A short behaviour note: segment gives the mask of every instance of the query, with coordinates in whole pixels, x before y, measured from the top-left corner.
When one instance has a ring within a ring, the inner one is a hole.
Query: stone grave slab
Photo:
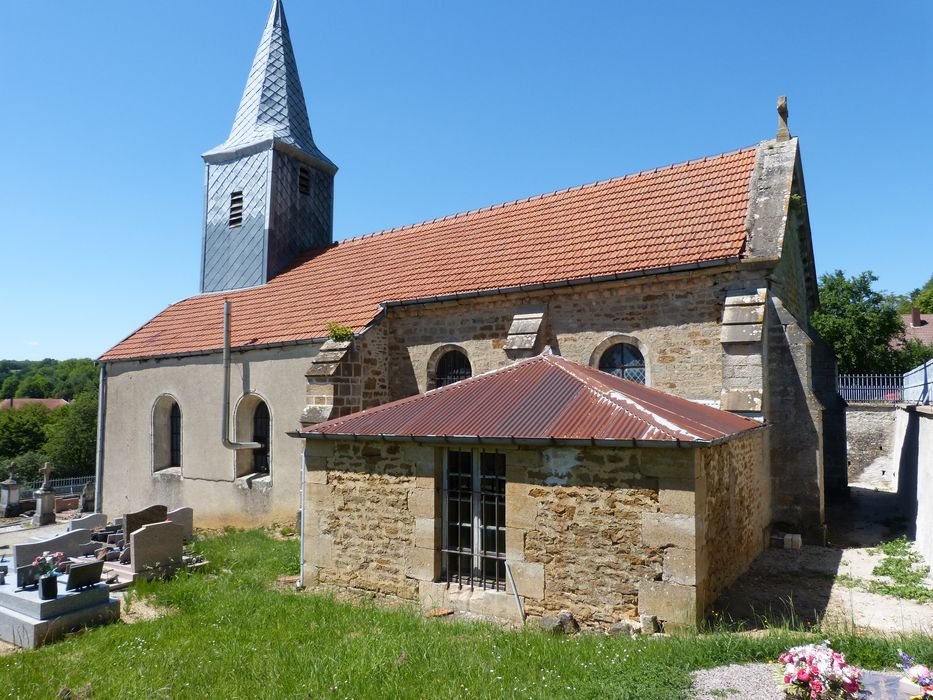
[[[166,519],[179,525],[183,528],[183,537],[186,542],[191,542],[193,535],[193,509],[189,507],[184,507],[167,512]]]
[[[91,540],[91,531],[83,529],[79,529],[66,532],[60,535],[44,540],[13,545],[13,557],[18,567],[32,563],[36,557],[46,551],[53,552],[61,552],[67,557],[78,557],[93,553],[97,546]]]
[[[69,524],[69,530],[85,529],[94,531],[107,525],[107,515],[100,513],[89,514],[89,515],[71,520]]]
[[[61,638],[66,632],[83,627],[109,623],[118,620],[120,615],[120,605],[117,599],[108,597],[104,602],[63,614],[59,616],[44,620],[37,619],[11,609],[0,607],[0,639],[23,648],[32,649]]]
[[[153,505],[136,512],[124,514],[122,523],[123,525],[124,539],[128,540],[131,533],[135,532],[144,526],[153,523],[165,522],[168,510],[165,505]]]
[[[139,573],[153,569],[178,566],[182,564],[183,548],[183,527],[177,524],[168,521],[148,524],[130,534],[131,569],[133,573]]]
[[[57,598],[49,600],[40,600],[38,588],[16,590],[13,585],[8,584],[0,587],[0,610],[11,610],[36,620],[45,620],[106,602],[109,597],[109,588],[102,583],[81,591],[66,591],[66,576],[60,576],[57,581],[59,593]]]

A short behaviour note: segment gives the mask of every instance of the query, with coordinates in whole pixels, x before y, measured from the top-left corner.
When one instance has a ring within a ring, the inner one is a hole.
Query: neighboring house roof
[[[296,436],[310,438],[428,438],[474,440],[564,442],[619,441],[651,444],[710,443],[762,427],[759,422],[689,401],[547,353],[460,382],[302,429]]]
[[[912,325],[912,314],[900,315],[905,328],[905,339],[914,339],[918,340],[925,345],[933,346],[933,314],[920,314],[920,324],[916,326]]]
[[[0,410],[7,409],[17,409],[27,405],[38,404],[42,405],[51,410],[67,405],[68,401],[58,398],[51,399],[39,398],[12,398],[0,400]]]
[[[222,347],[223,300],[228,298],[233,306],[231,347],[278,344],[326,337],[325,322],[332,321],[361,331],[380,314],[380,304],[530,285],[541,285],[717,264],[740,258],[746,241],[745,221],[756,148],[748,149],[649,171],[353,239],[304,254],[293,267],[259,287],[195,296],[174,304],[103,355],[102,361],[216,351]]]

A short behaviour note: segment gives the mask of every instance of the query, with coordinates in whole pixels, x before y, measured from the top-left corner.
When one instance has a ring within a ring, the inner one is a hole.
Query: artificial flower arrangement
[[[61,551],[52,553],[45,551],[41,555],[36,557],[33,563],[37,568],[40,576],[57,575],[62,573],[59,568],[64,561],[64,555]]]
[[[898,666],[904,671],[905,675],[911,682],[919,687],[922,691],[919,695],[913,696],[912,700],[921,700],[933,698],[933,672],[929,667],[916,663],[916,660],[901,650],[898,650],[902,661]]]
[[[862,687],[861,680],[862,673],[860,669],[847,663],[843,654],[832,649],[829,641],[825,640],[822,644],[815,644],[793,647],[779,657],[779,661],[784,664],[784,675],[786,697],[813,700],[857,700]]]

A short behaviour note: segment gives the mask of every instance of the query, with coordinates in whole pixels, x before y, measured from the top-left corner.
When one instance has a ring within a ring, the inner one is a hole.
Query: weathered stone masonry
[[[716,595],[741,572],[761,549],[768,520],[767,497],[768,479],[764,468],[762,431],[710,448],[506,448],[507,468],[506,501],[506,552],[526,614],[534,618],[568,609],[587,627],[602,628],[642,613],[656,615],[672,630],[695,626]],[[406,600],[426,608],[447,607],[511,621],[520,619],[509,584],[505,591],[484,591],[440,582],[441,495],[438,487],[444,448],[407,442],[309,440],[307,447],[307,502],[305,581],[310,587]]]

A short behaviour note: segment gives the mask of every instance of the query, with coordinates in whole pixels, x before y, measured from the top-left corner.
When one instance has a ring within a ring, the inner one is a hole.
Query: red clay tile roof
[[[755,161],[755,147],[744,150],[628,176],[350,240],[308,253],[291,268],[266,284],[246,290],[194,296],[173,305],[100,357],[103,361],[217,350],[222,347],[222,307],[225,297],[234,305],[230,345],[237,347],[323,338],[327,320],[362,330],[379,314],[380,303],[533,284],[556,282],[734,259],[743,252],[750,177]]]
[[[715,441],[761,427],[761,423],[664,393],[554,355],[543,354],[464,381],[302,429],[301,437],[342,436],[380,437],[385,436],[566,441],[591,440],[704,443]]]
[[[27,405],[38,404],[42,405],[48,409],[53,410],[63,406],[68,405],[68,401],[60,398],[47,399],[43,398],[12,398],[0,400],[0,410],[7,409],[17,409]]]
[[[919,326],[912,326],[912,314],[900,315],[905,327],[905,339],[916,339],[925,345],[933,346],[933,314],[920,314],[920,318],[921,322]]]

